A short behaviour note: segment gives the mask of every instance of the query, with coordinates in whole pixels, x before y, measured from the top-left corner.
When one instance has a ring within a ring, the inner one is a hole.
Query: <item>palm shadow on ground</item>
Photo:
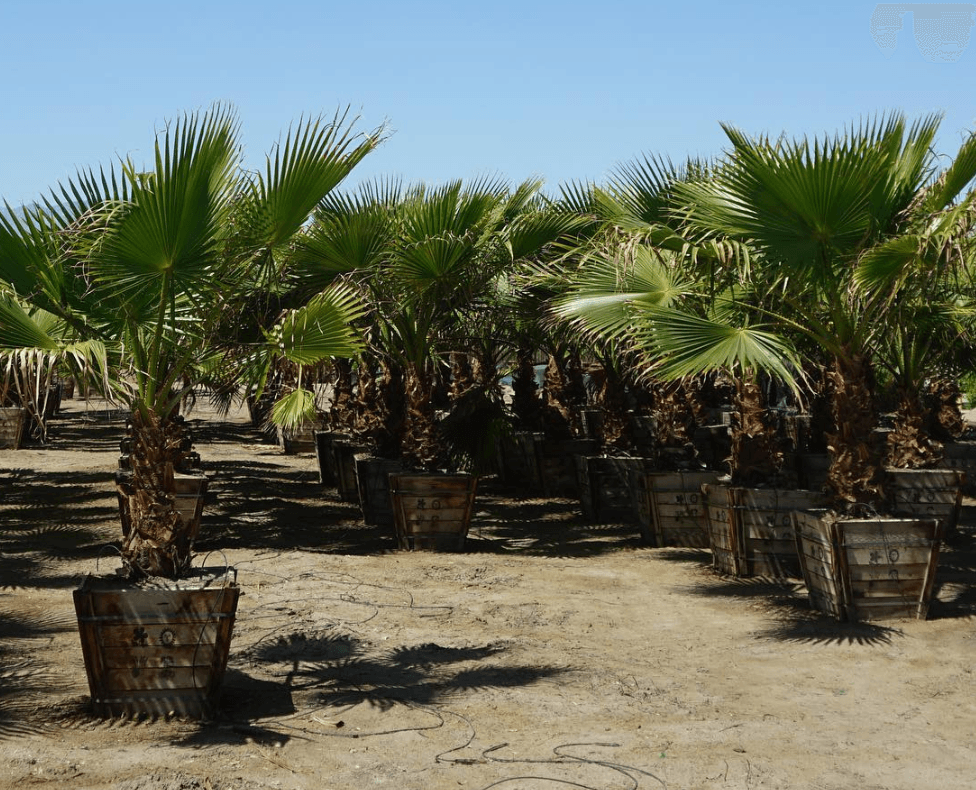
[[[11,737],[48,730],[49,722],[39,720],[35,715],[40,700],[62,688],[64,680],[48,668],[32,654],[42,649],[54,635],[75,630],[75,621],[72,614],[53,612],[41,615],[0,610],[0,740]]]
[[[295,631],[237,652],[224,683],[223,701],[217,727],[203,726],[180,743],[194,747],[221,742],[240,742],[248,738],[273,742],[288,740],[289,723],[299,711],[303,721],[328,730],[328,734],[357,738],[394,731],[433,729],[443,724],[440,714],[423,712],[455,695],[490,688],[513,688],[554,681],[571,670],[561,667],[508,664],[503,648],[493,645],[453,647],[434,643],[393,647],[371,645],[354,636],[330,631],[316,632]],[[342,716],[361,704],[370,709],[365,716],[377,730],[342,733]],[[399,712],[393,717],[383,717],[395,709]]]

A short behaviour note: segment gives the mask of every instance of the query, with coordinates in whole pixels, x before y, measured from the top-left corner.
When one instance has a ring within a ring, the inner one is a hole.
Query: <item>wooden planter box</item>
[[[582,513],[587,520],[599,523],[614,522],[639,523],[639,509],[637,499],[637,480],[640,475],[651,471],[653,460],[649,458],[593,456],[577,456],[578,489]]]
[[[0,448],[13,449],[19,449],[24,436],[27,411],[21,407],[5,407],[0,409]]]
[[[395,526],[391,494],[390,475],[403,472],[403,466],[400,461],[375,457],[367,453],[357,453],[354,457],[360,504],[365,524],[391,527]]]
[[[966,477],[963,471],[948,469],[903,469],[887,468],[885,472],[885,490],[894,514],[936,519],[941,523],[943,539],[955,534],[961,509],[963,488]]]
[[[471,520],[478,478],[472,475],[406,474],[391,474],[389,478],[396,533],[400,548],[408,550],[459,551],[463,550]]]
[[[962,486],[963,493],[968,496],[976,496],[976,441],[958,441],[944,444],[944,455],[942,463],[942,468],[957,470],[966,474]]]
[[[644,541],[653,546],[676,546],[704,548],[709,547],[707,515],[702,485],[718,483],[719,474],[715,472],[673,472],[643,474],[638,477],[638,498],[641,534]]]
[[[578,478],[575,459],[577,455],[595,455],[598,450],[598,441],[586,439],[575,439],[558,441],[546,439],[541,432],[518,432],[502,444],[502,457],[500,461],[503,471],[503,480],[537,496],[551,498],[575,498],[579,497]]]
[[[332,450],[336,472],[337,493],[340,500],[359,504],[359,492],[358,479],[356,474],[355,455],[366,452],[368,448],[358,442],[340,439],[332,442]]]
[[[321,422],[315,422],[290,429],[277,428],[278,443],[285,454],[294,454],[311,453],[316,451],[316,444],[315,433],[323,430],[327,426]]]
[[[876,620],[896,618],[926,619],[931,600],[942,537],[940,523],[934,519],[875,518],[871,519],[840,519],[826,511],[794,511],[793,520],[800,564],[812,607],[843,620]]]
[[[498,445],[498,466],[502,482],[522,490],[529,490],[542,493],[542,482],[536,445],[543,440],[543,434],[531,432],[515,432],[500,439]]]
[[[731,454],[731,436],[729,423],[696,427],[693,432],[692,439],[699,461],[710,469],[728,469],[728,460]]]
[[[713,567],[719,572],[733,576],[800,577],[801,573],[796,547],[792,517],[792,511],[820,508],[826,506],[826,496],[823,492],[783,489],[753,489],[716,484],[703,486],[707,501],[709,540],[713,555]]]
[[[152,589],[128,587],[116,579],[98,579],[90,575],[74,593],[74,602],[94,713],[99,716],[175,714],[197,718],[213,715],[226,665],[240,591],[230,574],[221,569],[222,578],[208,587],[205,580],[195,578]]]
[[[322,431],[316,431],[314,435],[316,456],[319,473],[319,481],[323,486],[336,486],[336,475],[335,460],[332,450],[332,440],[338,437],[349,438],[347,435],[334,432]]]

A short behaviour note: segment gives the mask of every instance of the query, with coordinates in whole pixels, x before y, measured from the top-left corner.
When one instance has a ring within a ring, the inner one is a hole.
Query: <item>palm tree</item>
[[[920,307],[917,295],[933,292],[923,284],[940,280],[940,273],[962,264],[962,257],[950,253],[960,241],[960,218],[972,212],[972,193],[932,231],[932,219],[951,207],[976,172],[973,138],[968,139],[951,165],[937,178],[932,146],[939,120],[929,115],[908,126],[901,114],[890,114],[831,138],[770,141],[767,137],[751,138],[727,124],[723,127],[733,146],[711,179],[678,185],[677,194],[688,207],[682,216],[703,231],[752,245],[756,250],[751,275],[754,314],[775,322],[781,332],[802,334],[827,353],[836,434],[828,437],[831,459],[827,483],[835,506],[858,503],[882,507],[882,457],[871,436],[875,425],[873,382],[878,345],[901,313],[903,327],[908,303]],[[704,347],[688,356],[700,363],[709,357]],[[689,351],[688,339],[675,338]]]
[[[694,159],[679,167],[667,160],[647,156],[619,167],[606,187],[596,188],[589,207],[602,226],[582,244],[569,248],[563,260],[546,268],[548,275],[562,280],[550,302],[554,316],[588,339],[595,350],[620,368],[634,389],[648,388],[655,394],[660,446],[677,447],[689,443],[688,429],[696,419],[694,404],[699,374],[721,370],[738,374],[740,397],[758,397],[758,387],[743,384],[759,370],[770,371],[787,382],[793,379],[789,367],[794,361],[787,348],[756,325],[723,326],[735,308],[734,294],[742,290],[750,269],[750,250],[744,243],[689,228],[678,215],[678,188],[707,180],[713,166]],[[769,467],[760,456],[744,450],[733,454],[733,473],[740,477],[751,473],[745,467]],[[699,331],[710,335],[694,345],[680,345]],[[707,347],[712,355],[707,361],[696,358],[694,351]],[[742,424],[738,444],[744,447],[747,430]],[[745,404],[744,412],[757,412],[753,404]]]
[[[482,365],[493,366],[492,324],[497,325],[497,300],[513,262],[532,254],[572,227],[577,218],[548,211],[536,200],[541,183],[530,181],[511,189],[501,181],[484,179],[466,185],[459,180],[435,187],[424,185],[406,186],[396,181],[368,183],[355,194],[333,195],[319,208],[314,225],[295,247],[294,268],[296,280],[311,289],[340,275],[357,284],[370,307],[368,337],[375,364],[364,376],[383,371],[379,388],[383,393],[382,426],[373,424],[372,438],[386,455],[403,458],[409,466],[431,469],[453,465],[449,450],[439,438],[435,413],[435,384],[451,353],[476,351]],[[496,371],[482,372],[487,389],[493,388]]]
[[[239,166],[238,124],[231,110],[217,105],[205,113],[185,116],[156,135],[154,163],[145,173],[128,161],[101,173],[83,172],[31,210],[25,223],[6,227],[17,243],[5,245],[0,273],[21,298],[58,316],[78,340],[100,341],[106,350],[112,390],[131,408],[131,526],[122,543],[123,562],[130,575],[181,576],[189,567],[192,538],[174,506],[174,473],[184,462],[187,448],[178,414],[181,401],[194,386],[211,375],[219,333],[258,287],[273,288],[278,251],[300,231],[313,209],[377,142],[377,135],[358,137],[350,132],[344,117],[302,120],[278,146],[264,174],[249,174]],[[328,289],[299,310],[287,314],[251,352],[268,361],[282,355],[299,364],[324,353],[341,355],[353,353],[358,345],[350,323],[358,316],[357,302],[350,289]],[[0,341],[6,345],[14,327],[0,322]]]

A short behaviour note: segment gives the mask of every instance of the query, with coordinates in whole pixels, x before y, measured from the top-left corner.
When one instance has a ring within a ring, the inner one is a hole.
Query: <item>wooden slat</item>
[[[477,477],[470,475],[417,475],[391,474],[389,479],[394,513],[394,520],[401,549],[438,549],[442,548],[461,549],[470,523],[474,496],[477,485]]]
[[[118,594],[108,591],[92,600],[92,614],[98,618],[126,618],[139,623],[141,618],[148,622],[173,622],[206,619],[216,614],[233,612],[236,607],[236,600],[239,590],[229,588],[223,595],[213,596],[200,595],[185,597],[178,591],[156,590],[133,590]]]
[[[704,521],[706,514],[706,510],[703,502],[699,501],[698,503],[692,504],[655,503],[656,507],[654,508],[656,517],[660,519],[687,519]]]
[[[818,516],[803,511],[793,511],[792,516],[795,530],[797,553],[803,578],[806,585],[811,606],[816,609],[842,619],[846,614],[844,590],[840,577],[839,557],[829,527],[820,520]]]
[[[147,666],[143,668],[108,668],[105,675],[106,687],[120,691],[135,689],[142,691],[162,690],[183,692],[190,694],[203,692],[209,687],[211,680],[211,668],[207,666],[190,666],[155,668]]]
[[[23,408],[10,407],[8,408],[0,408],[0,448],[19,449],[23,433],[26,412]]]
[[[100,645],[106,649],[121,647],[176,647],[201,644],[213,645],[218,629],[217,624],[211,621],[200,623],[188,624],[184,622],[155,624],[150,627],[139,625],[103,625],[99,631]]]
[[[713,558],[712,566],[717,572],[738,577],[744,569],[740,566],[737,531],[734,510],[732,506],[731,489],[727,486],[715,484],[704,484],[702,488],[705,496],[709,543]]]
[[[665,523],[660,530],[662,537],[662,545],[693,548],[707,548],[709,544],[707,532],[702,525],[688,526],[677,526]]]
[[[157,646],[135,647],[103,647],[104,662],[107,670],[162,669],[180,667],[209,667],[214,656],[213,642],[208,644],[188,645],[163,649]]]

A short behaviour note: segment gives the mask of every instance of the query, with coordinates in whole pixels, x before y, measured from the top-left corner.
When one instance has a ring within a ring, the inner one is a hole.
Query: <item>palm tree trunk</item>
[[[847,509],[853,505],[864,505],[880,511],[884,505],[882,453],[872,435],[876,424],[873,396],[873,377],[870,359],[859,354],[835,359],[828,374],[833,396],[833,417],[837,432],[828,436],[829,465],[827,487],[832,506],[838,509]]]
[[[897,468],[914,469],[935,468],[943,457],[943,446],[927,432],[927,411],[923,404],[921,396],[913,387],[901,390],[898,405],[895,412],[893,429],[887,438],[887,450],[886,465]]]
[[[925,399],[927,416],[927,426],[929,434],[941,441],[951,441],[960,437],[966,430],[966,424],[960,407],[961,391],[957,379],[940,378],[931,382]]]
[[[556,353],[551,353],[546,367],[543,392],[545,409],[543,415],[546,437],[555,440],[571,439],[580,432],[577,416],[579,410],[572,401],[572,388],[562,364]]]
[[[470,356],[467,352],[450,351],[451,376],[449,396],[452,402],[475,384],[474,375]]]
[[[433,388],[428,372],[420,369],[413,363],[409,363],[405,370],[404,380],[406,397],[402,446],[402,455],[407,463],[423,470],[435,469],[447,464],[444,450],[437,438],[433,400]]]
[[[785,455],[782,445],[784,439],[770,419],[759,382],[753,377],[742,377],[736,380],[735,406],[731,432],[731,475],[734,486],[752,487],[774,483],[780,488],[796,488],[795,472],[786,478]]]
[[[336,376],[333,386],[333,395],[330,413],[330,424],[338,428],[351,428],[355,415],[352,405],[353,397],[352,365],[349,360],[340,358],[334,362]]]
[[[519,347],[516,357],[516,366],[512,378],[512,387],[513,391],[512,408],[518,429],[528,431],[542,431],[542,403],[539,397],[533,362],[533,352],[529,349]]]
[[[651,385],[653,390],[657,430],[656,442],[660,447],[671,448],[684,447],[690,443],[690,431],[695,421],[693,401],[685,380],[673,382],[656,382]]]
[[[187,455],[186,436],[183,420],[163,419],[149,409],[145,411],[136,410],[132,413],[130,432],[132,441],[130,455],[131,474],[122,491],[128,496],[130,527],[122,539],[122,559],[128,575],[133,578],[155,576],[176,579],[184,575],[190,565],[193,536],[190,531],[193,525],[185,522],[175,507],[174,471],[183,467]]]
[[[633,446],[633,428],[628,415],[626,396],[626,389],[622,380],[612,365],[604,360],[602,381],[594,399],[595,403],[602,411],[602,438],[605,449],[626,450]]]

